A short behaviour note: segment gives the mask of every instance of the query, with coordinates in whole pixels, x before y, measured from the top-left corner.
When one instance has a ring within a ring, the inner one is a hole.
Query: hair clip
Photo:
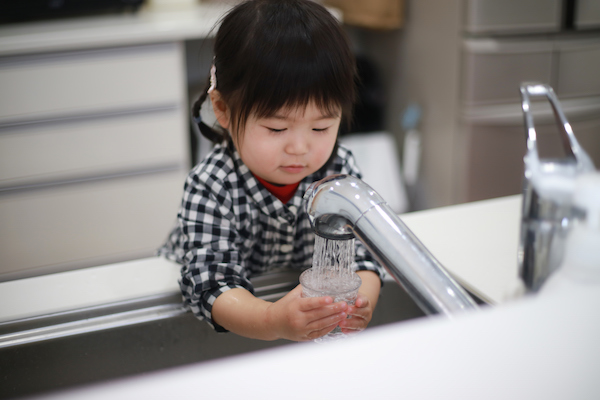
[[[211,67],[210,72],[210,84],[211,84],[207,92],[209,94],[216,89],[217,84],[216,71],[216,67],[214,63]]]

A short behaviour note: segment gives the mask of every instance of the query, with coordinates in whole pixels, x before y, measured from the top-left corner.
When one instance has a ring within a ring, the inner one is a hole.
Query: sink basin
[[[173,295],[142,299],[124,304],[116,304],[8,323],[0,324],[0,398],[6,398],[31,395],[140,374],[167,368],[205,361],[280,346],[292,346],[293,342],[282,340],[267,342],[248,339],[229,333],[216,333],[206,323],[199,321],[190,313],[182,309],[179,295]],[[386,281],[376,310],[369,327],[423,317],[424,313],[394,281]],[[254,280],[257,296],[270,300],[278,299],[297,284],[298,273],[286,271],[263,276]]]

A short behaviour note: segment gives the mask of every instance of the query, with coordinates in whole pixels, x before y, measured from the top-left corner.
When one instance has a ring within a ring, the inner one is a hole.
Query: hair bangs
[[[336,82],[335,74],[328,73],[318,65],[320,60],[309,62],[282,62],[277,64],[276,69],[269,72],[264,71],[262,78],[256,81],[261,85],[254,88],[254,93],[248,93],[254,100],[252,112],[261,117],[272,116],[280,109],[295,108],[303,108],[313,103],[327,115],[340,115],[348,104],[353,102],[348,100],[350,94],[344,93],[348,89],[343,82]]]
[[[238,104],[242,105],[239,111],[238,128],[242,126],[251,114],[261,117],[271,117],[281,109],[304,108],[313,102],[326,116],[341,116],[344,123],[349,124],[355,97],[355,73],[352,67],[343,64],[347,59],[331,57],[336,54],[318,46],[299,44],[294,46],[284,40],[281,47],[262,52],[259,59],[253,61],[245,72],[247,84],[242,89]]]

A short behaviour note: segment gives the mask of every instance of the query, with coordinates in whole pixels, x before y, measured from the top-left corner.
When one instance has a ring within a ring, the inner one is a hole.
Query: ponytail
[[[194,121],[197,125],[202,135],[213,143],[218,144],[222,143],[228,136],[226,132],[217,130],[209,126],[202,120],[201,115],[201,110],[203,103],[207,100],[208,96],[208,90],[210,85],[210,81],[207,86],[198,99],[194,103],[192,107],[192,116]]]

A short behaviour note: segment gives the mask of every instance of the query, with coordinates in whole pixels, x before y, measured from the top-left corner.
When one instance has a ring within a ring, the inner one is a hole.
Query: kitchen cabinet
[[[184,180],[190,167],[188,78],[186,68],[186,41],[206,38],[227,5],[211,4],[176,10],[158,10],[147,8],[135,14],[90,17],[0,26],[0,247],[0,281],[56,272],[151,256],[161,244],[175,222]]]
[[[465,0],[462,6],[465,14],[463,26],[466,31],[473,34],[514,33],[552,32],[561,30],[563,0],[506,0],[502,1],[494,0]]]
[[[581,30],[592,29],[596,29],[600,28],[600,3],[596,0],[575,0],[575,8],[574,25],[577,29]]]
[[[182,116],[183,82],[182,56],[178,44],[163,44],[159,45],[48,54],[36,56],[21,56],[0,58],[0,84],[9,95],[0,96],[1,155],[0,186],[9,189],[27,184],[48,183],[59,180],[80,179],[160,166],[180,167],[185,160],[185,140]]]
[[[578,139],[597,165],[600,165],[600,78],[597,72],[600,67],[600,33],[591,29],[578,29],[576,21],[568,22],[563,2],[542,0],[510,1],[486,0],[453,0],[442,2],[430,0],[414,0],[407,3],[409,11],[401,41],[403,55],[400,67],[401,96],[405,103],[417,102],[425,109],[420,126],[423,143],[421,173],[422,196],[425,200],[419,208],[427,208],[517,194],[521,192],[526,144],[519,88],[522,82],[534,81],[548,84],[554,88]],[[536,127],[540,136],[540,144],[550,156],[562,156],[556,124],[548,105],[536,103],[534,111]],[[581,2],[580,7],[592,7]]]

